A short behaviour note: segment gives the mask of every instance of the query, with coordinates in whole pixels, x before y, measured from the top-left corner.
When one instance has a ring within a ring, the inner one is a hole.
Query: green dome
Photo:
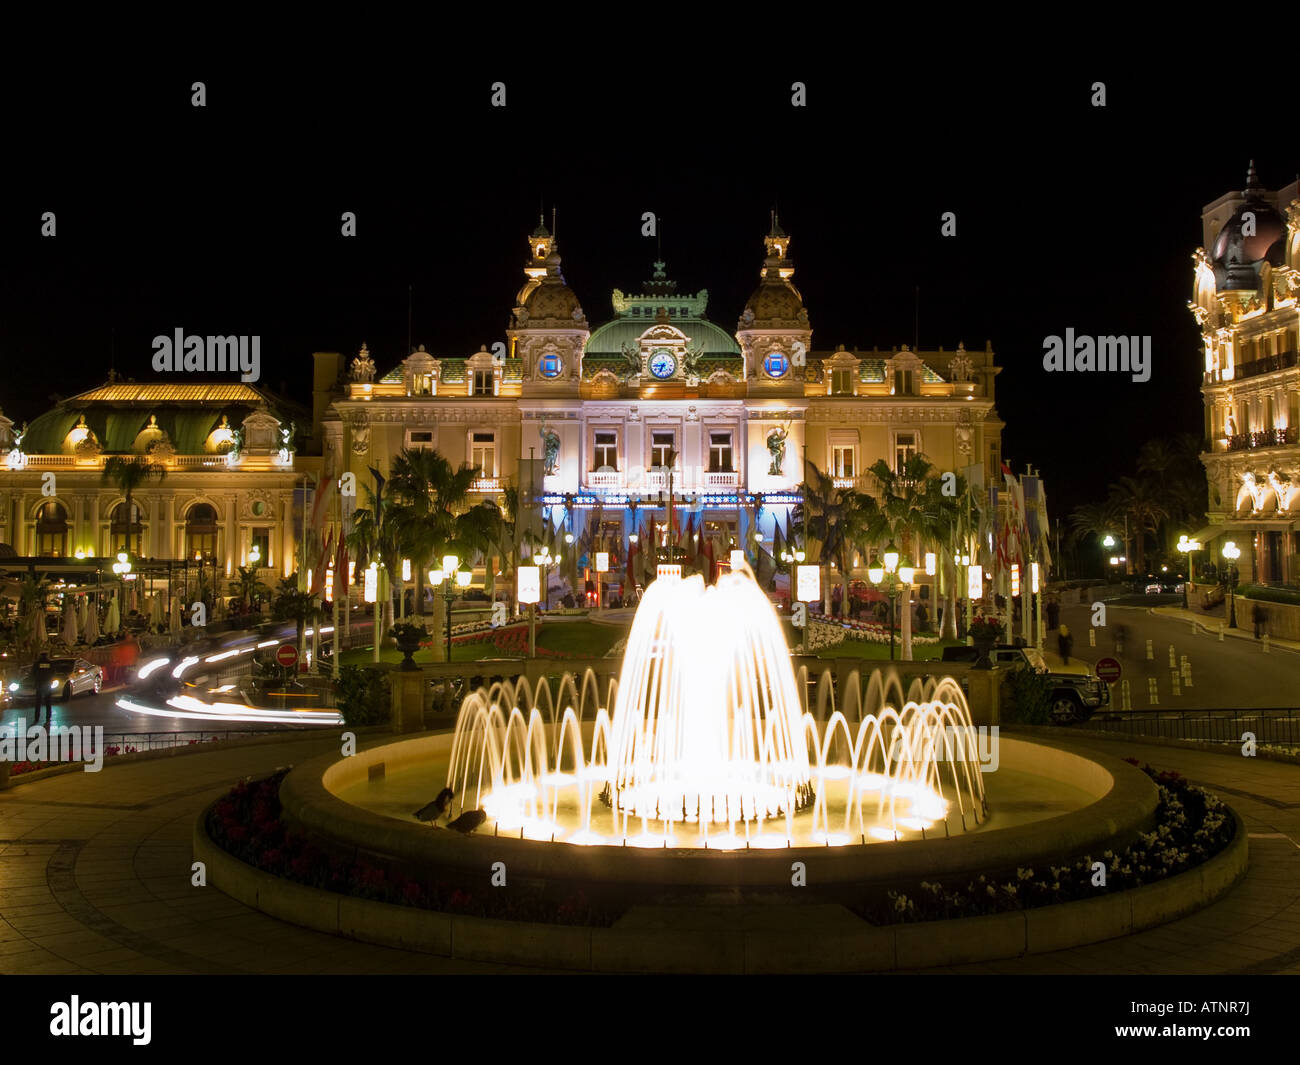
[[[584,349],[586,355],[620,355],[625,343],[635,346],[639,337],[654,324],[654,319],[620,317],[601,326],[593,331]],[[669,322],[688,336],[693,347],[698,347],[706,355],[740,354],[740,348],[732,335],[717,325],[704,319],[673,316]]]

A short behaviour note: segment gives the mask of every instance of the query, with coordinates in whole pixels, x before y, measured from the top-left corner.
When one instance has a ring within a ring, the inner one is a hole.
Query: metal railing
[[[139,752],[189,746],[198,746],[204,743],[290,732],[319,732],[319,727],[303,726],[276,725],[258,729],[234,730],[201,730],[170,732],[121,733],[105,733],[103,740],[105,749],[116,747],[118,754]]]
[[[1112,711],[1098,714],[1079,727],[1084,731],[1117,732],[1136,737],[1147,736],[1173,739],[1241,743],[1245,734],[1250,733],[1258,744],[1300,745],[1300,708],[1261,708],[1260,709]]]

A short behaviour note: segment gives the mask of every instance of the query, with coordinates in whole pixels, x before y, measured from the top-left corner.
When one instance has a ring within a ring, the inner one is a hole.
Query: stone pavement
[[[280,765],[302,762],[337,745],[333,735],[191,753],[159,760],[119,764],[97,774],[70,773],[0,792],[0,974],[493,973],[541,971],[475,963],[380,947],[298,928],[236,903],[216,889],[190,887],[190,830],[199,810],[242,776],[267,774]],[[1300,766],[1069,734],[1069,740],[1123,757],[1135,756],[1216,789],[1243,816],[1251,836],[1249,875],[1224,900],[1192,916],[1134,936],[1055,953],[941,971],[990,973],[1300,973]]]

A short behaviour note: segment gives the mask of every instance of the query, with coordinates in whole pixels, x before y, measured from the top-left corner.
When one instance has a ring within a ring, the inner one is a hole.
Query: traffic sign
[[[295,665],[298,659],[298,652],[296,646],[289,644],[283,644],[278,647],[275,653],[275,659],[278,665],[288,668]]]
[[[1120,679],[1122,671],[1120,662],[1114,658],[1106,657],[1096,663],[1095,670],[1098,678],[1107,683],[1115,683]]]

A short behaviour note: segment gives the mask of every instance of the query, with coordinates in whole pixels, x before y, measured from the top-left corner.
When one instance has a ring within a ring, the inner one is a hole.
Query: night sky
[[[1148,437],[1201,430],[1199,337],[1187,308],[1202,205],[1243,184],[1250,157],[1270,190],[1292,181],[1300,165],[1277,128],[1266,138],[1230,109],[1232,94],[1205,94],[1190,113],[1186,82],[1117,63],[1040,62],[1031,75],[988,76],[997,61],[828,75],[822,58],[728,68],[683,58],[661,77],[633,61],[600,68],[465,58],[462,70],[367,60],[345,51],[311,76],[249,60],[170,65],[105,62],[92,93],[57,63],[0,74],[9,108],[0,259],[0,407],[18,421],[105,379],[110,365],[135,380],[153,379],[150,338],[170,331],[262,335],[263,384],[308,399],[312,350],[354,351],[364,339],[384,372],[406,354],[408,283],[413,289],[413,340],[436,354],[462,355],[503,338],[540,200],[557,210],[563,269],[594,325],[611,317],[610,290],[639,291],[657,254],[654,240],[640,236],[642,212],[658,213],[667,270],[682,291],[710,290],[709,317],[731,331],[758,276],[770,208],[778,205],[819,349],[912,344],[916,288],[920,286],[920,347],[993,344],[1003,369],[997,393],[1007,459],[1043,469],[1055,513],[1100,495]],[[1045,374],[1043,338],[1072,326],[1078,334],[1152,334],[1154,372],[1145,385],[1118,374]],[[807,82],[808,108],[790,107],[790,82]],[[190,107],[191,81],[207,82],[207,109]],[[57,212],[58,237],[40,238],[40,213]],[[340,212],[357,212],[358,237],[340,237]],[[492,81],[507,82],[507,108],[488,106]],[[941,212],[956,211],[957,237],[940,237]],[[1092,81],[1106,81],[1108,106],[1090,106]]]

